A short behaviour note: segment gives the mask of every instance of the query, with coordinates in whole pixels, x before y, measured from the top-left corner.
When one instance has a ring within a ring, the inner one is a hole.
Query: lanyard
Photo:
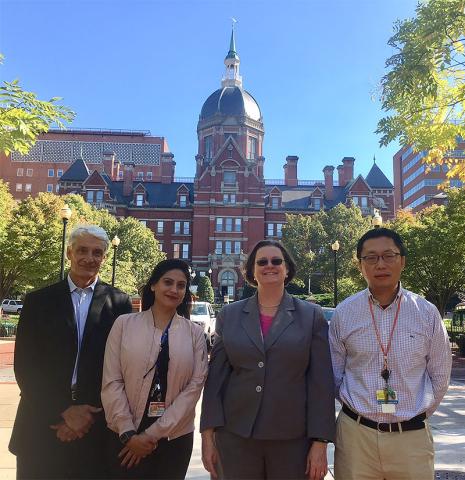
[[[145,374],[143,377],[145,379],[148,374],[155,368],[158,370],[159,362],[160,358],[160,354],[163,348],[167,346],[168,342],[168,332],[170,327],[172,323],[172,318],[169,323],[163,332],[160,341],[160,346],[156,362],[154,364]]]
[[[372,303],[369,298],[368,300],[372,321],[375,330],[378,343],[382,351],[384,359],[383,372],[387,371],[387,357],[390,350],[393,336],[397,323],[400,310],[401,303],[402,297],[401,293],[399,296],[397,308],[393,324],[391,330],[388,342],[386,348],[382,343],[378,327],[377,326],[375,320]],[[388,376],[389,379],[389,373]]]

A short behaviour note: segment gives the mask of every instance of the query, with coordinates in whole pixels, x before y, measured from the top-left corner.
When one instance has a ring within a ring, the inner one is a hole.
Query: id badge
[[[152,418],[155,417],[160,417],[164,414],[165,410],[165,402],[150,402],[149,405],[148,410],[148,414],[147,416]]]
[[[382,390],[376,390],[376,398],[378,405],[381,405],[382,413],[391,413],[389,414],[395,413],[398,402],[397,392],[391,389],[389,395],[386,399],[386,393],[384,389]]]

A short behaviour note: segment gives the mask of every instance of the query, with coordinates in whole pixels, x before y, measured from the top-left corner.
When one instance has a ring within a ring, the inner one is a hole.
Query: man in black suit
[[[109,245],[109,240],[105,230],[95,226],[79,226],[70,233],[67,255],[71,265],[68,277],[60,282],[28,294],[25,299],[18,326],[15,350],[15,375],[21,391],[21,397],[9,446],[10,451],[17,456],[17,479],[40,478],[44,479],[105,478],[104,443],[105,424],[100,397],[104,351],[107,337],[115,319],[120,315],[131,311],[131,302],[128,295],[100,281],[97,277]]]

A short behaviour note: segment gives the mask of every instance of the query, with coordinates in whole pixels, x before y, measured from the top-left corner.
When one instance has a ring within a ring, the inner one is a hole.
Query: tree
[[[206,301],[204,302],[214,303],[214,292],[212,287],[211,282],[209,277],[205,275],[205,276],[200,277],[197,292],[197,296],[200,301]]]
[[[309,278],[311,277],[311,289],[315,290],[313,286],[315,282],[322,291],[330,292],[333,288],[334,255],[330,245],[337,239],[341,247],[338,253],[338,279],[349,278],[353,280],[354,292],[364,285],[354,261],[354,256],[357,241],[365,232],[371,228],[370,218],[362,216],[360,209],[353,205],[348,207],[340,204],[328,211],[322,211],[312,216],[294,215],[287,215],[287,223],[283,228],[283,242],[297,261],[297,273],[296,277],[307,284]],[[349,287],[350,282],[344,284]]]
[[[406,287],[421,295],[436,305],[441,314],[444,314],[445,308],[451,297],[457,292],[465,290],[465,232],[463,226],[465,222],[465,189],[451,189],[448,193],[449,202],[447,206],[436,206],[426,209],[415,215],[410,212],[400,212],[396,220],[389,225],[402,236],[407,248],[407,260],[406,267],[402,275],[403,282]]]
[[[0,247],[2,238],[6,235],[6,229],[10,221],[13,209],[14,203],[13,197],[10,192],[7,183],[0,179]]]
[[[465,16],[464,12],[465,0],[430,0],[418,4],[415,18],[399,21],[395,25],[395,33],[387,43],[398,51],[385,62],[388,72],[381,80],[381,93],[382,109],[389,114],[380,120],[376,132],[382,135],[380,145],[386,145],[398,138],[402,146],[411,145],[415,151],[428,151],[424,161],[430,165],[445,164],[449,166],[448,177],[465,179],[465,159],[453,155],[458,139],[465,138]]]
[[[11,82],[4,81],[0,86],[0,150],[8,154],[12,151],[17,151],[25,155],[34,144],[38,135],[47,132],[53,123],[64,129],[64,122],[71,122],[75,115],[70,109],[56,103],[62,99],[56,96],[48,101],[39,100],[35,93],[24,91],[19,84],[18,79]],[[0,65],[4,56],[0,54]]]

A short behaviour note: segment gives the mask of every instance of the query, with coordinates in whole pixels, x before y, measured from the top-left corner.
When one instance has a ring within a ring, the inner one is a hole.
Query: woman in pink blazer
[[[164,479],[184,479],[192,452],[195,409],[207,374],[207,352],[203,329],[189,321],[190,285],[190,274],[188,265],[183,260],[173,259],[160,262],[155,268],[143,291],[142,300],[143,312],[123,315],[116,320],[108,338],[105,353],[102,389],[102,401],[108,426],[110,430],[107,448],[111,478]]]

